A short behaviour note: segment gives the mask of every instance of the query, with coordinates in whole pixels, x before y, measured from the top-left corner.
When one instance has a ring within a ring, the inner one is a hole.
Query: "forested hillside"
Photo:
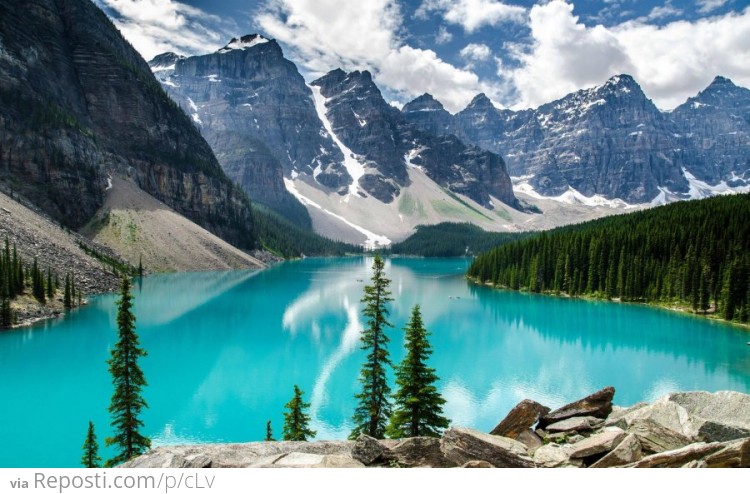
[[[488,232],[477,226],[469,223],[451,223],[447,222],[434,225],[419,225],[415,233],[403,241],[392,246],[390,250],[392,254],[421,256],[426,257],[452,257],[470,255],[481,252],[506,243],[526,237],[528,233],[516,233]]]
[[[703,313],[714,311],[725,319],[747,322],[750,316],[750,195],[743,194],[674,204],[636,213],[597,220],[574,226],[561,228],[499,247],[477,257],[470,267],[468,274],[473,279],[516,290],[591,296],[604,298],[655,303],[676,303]]]
[[[280,215],[261,205],[253,204],[253,219],[255,228],[258,234],[260,247],[286,258],[305,256],[337,256],[354,253],[361,253],[363,250],[361,246],[357,246],[325,238],[311,231],[303,229]]]

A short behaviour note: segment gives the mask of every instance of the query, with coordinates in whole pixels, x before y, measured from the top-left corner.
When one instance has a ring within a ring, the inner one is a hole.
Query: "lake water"
[[[300,385],[311,404],[312,427],[320,438],[346,438],[350,429],[359,369],[363,358],[358,335],[363,323],[360,300],[365,282],[369,281],[371,258],[313,259],[281,264],[265,271],[156,275],[134,285],[137,330],[149,355],[141,361],[148,383],[145,394],[149,407],[144,414],[145,431],[156,444],[263,440],[266,420],[271,420],[277,438],[282,430],[284,404],[291,398],[294,383]],[[469,285],[463,276],[469,261],[461,259],[388,259],[386,269],[396,301],[391,305],[391,352],[394,363],[402,358],[403,329],[413,305],[419,303],[434,346],[432,363],[441,378],[439,387],[447,401],[445,412],[454,423],[489,431],[520,399],[531,398],[554,408],[610,384],[616,387],[615,403],[628,405],[678,390],[735,390],[750,393],[750,333],[732,326],[643,306],[573,300],[500,291]],[[95,297],[88,307],[34,328],[0,332],[0,467],[64,467],[78,465],[88,420],[94,421],[101,444],[109,431],[108,405],[112,389],[106,361],[115,339],[115,295]]]

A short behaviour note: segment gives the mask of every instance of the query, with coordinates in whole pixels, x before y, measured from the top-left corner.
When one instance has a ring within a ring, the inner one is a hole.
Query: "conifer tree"
[[[391,366],[388,348],[389,339],[385,332],[386,328],[393,326],[387,320],[389,313],[387,303],[392,300],[388,287],[391,282],[384,274],[384,262],[380,255],[376,255],[373,264],[372,284],[365,286],[365,294],[361,301],[365,304],[363,312],[368,321],[361,337],[361,349],[369,352],[361,369],[359,381],[362,386],[362,391],[354,397],[359,401],[353,417],[355,427],[349,437],[354,440],[362,434],[380,439],[384,438],[386,428],[391,412],[391,406],[389,402],[390,389],[387,382],[387,368]]]
[[[0,328],[9,328],[13,323],[13,315],[10,303],[10,296],[8,288],[8,279],[4,278],[0,287]]]
[[[132,297],[130,291],[130,280],[123,278],[117,316],[118,340],[108,362],[115,389],[108,409],[112,417],[112,427],[115,432],[113,437],[106,438],[105,442],[107,446],[114,446],[118,451],[117,455],[106,462],[105,467],[111,467],[126,461],[146,451],[150,446],[150,440],[141,434],[140,429],[143,425],[140,414],[147,405],[142,395],[142,388],[147,384],[138,362],[139,358],[144,357],[148,354],[139,345],[139,339],[135,329],[135,317],[132,311]]]
[[[386,433],[392,438],[415,437],[419,436],[440,437],[442,430],[449,426],[449,420],[444,417],[442,408],[445,402],[434,384],[439,380],[434,369],[427,366],[427,361],[432,352],[428,332],[423,323],[419,305],[413,308],[411,319],[406,328],[405,357],[396,370],[396,382],[398,389],[393,395],[395,407]]]
[[[310,404],[303,401],[302,397],[303,393],[296,384],[294,387],[294,396],[284,407],[290,410],[284,413],[283,441],[305,441],[316,436],[316,431],[309,430],[309,416],[305,413],[305,409],[309,408]],[[270,421],[267,425],[270,429]]]
[[[64,306],[67,310],[72,308],[72,302],[71,283],[70,274],[66,274],[64,292]]]
[[[265,441],[276,441],[273,437],[273,433],[271,425],[271,420],[266,421],[266,432]]]
[[[47,299],[52,300],[54,295],[54,289],[51,271],[51,270],[48,266],[47,275],[47,282],[46,287],[47,291],[46,296],[47,294]]]
[[[83,445],[83,455],[81,459],[81,464],[86,468],[101,468],[101,459],[98,455],[98,445],[93,423],[89,421],[86,439]]]

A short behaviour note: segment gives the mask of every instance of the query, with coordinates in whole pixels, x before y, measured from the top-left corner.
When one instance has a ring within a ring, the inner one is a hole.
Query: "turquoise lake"
[[[364,284],[370,280],[370,258],[316,259],[284,263],[264,271],[156,275],[134,283],[137,328],[148,356],[141,361],[148,383],[144,393],[149,406],[142,419],[154,445],[207,442],[241,442],[263,439],[269,418],[278,438],[282,428],[284,405],[291,397],[294,383],[304,389],[317,439],[347,437],[363,354],[359,349],[359,332],[363,324],[360,301]],[[463,278],[468,259],[425,259],[387,259],[386,271],[395,300],[391,305],[391,353],[394,363],[402,358],[403,329],[413,305],[419,303],[435,349],[431,362],[441,378],[439,387],[447,401],[445,412],[454,424],[489,430],[520,400],[529,397],[553,408],[609,385],[616,387],[615,404],[628,405],[678,390],[734,390],[750,393],[750,332],[727,325],[645,306],[574,300],[501,291],[471,285]],[[93,421],[101,444],[109,432],[108,405],[112,389],[106,361],[115,339],[115,295],[94,297],[88,306],[63,318],[31,328],[0,332],[0,467],[77,467],[89,419]],[[106,459],[110,453],[102,447],[100,454]]]

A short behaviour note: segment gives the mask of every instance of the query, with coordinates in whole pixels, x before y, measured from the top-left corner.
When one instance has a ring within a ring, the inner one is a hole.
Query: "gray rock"
[[[571,459],[572,448],[568,445],[547,444],[535,450],[533,460],[539,467],[550,468],[583,467],[583,461],[579,459]]]
[[[541,404],[531,400],[523,400],[514,407],[507,415],[489,434],[503,436],[515,439],[523,432],[531,428],[539,419],[543,415],[549,413],[550,409]]]
[[[378,462],[382,462],[385,461],[384,454],[388,453],[389,449],[377,440],[362,433],[355,442],[351,452],[352,458],[368,466]]]
[[[721,443],[694,443],[675,450],[667,451],[649,456],[626,466],[636,468],[673,468],[685,466],[689,464],[700,465],[711,468],[721,468],[738,467],[745,468],[750,467],[750,437],[733,441]]]
[[[689,438],[666,427],[650,419],[638,419],[633,422],[627,431],[637,436],[645,453],[659,453],[684,447],[692,442]]]
[[[495,468],[492,464],[486,461],[480,460],[471,460],[461,465],[461,468]]]
[[[590,416],[604,419],[609,415],[612,409],[612,402],[615,392],[614,387],[607,387],[592,394],[582,399],[564,406],[545,415],[540,418],[538,428],[543,428],[552,423],[561,421],[573,417]]]
[[[402,440],[383,455],[385,458],[394,460],[402,467],[421,467],[444,468],[456,466],[456,463],[447,459],[444,455],[441,449],[440,439],[428,437],[416,437]]]
[[[539,448],[545,444],[540,437],[532,429],[524,431],[516,437],[516,440],[527,446],[528,454],[531,455]]]
[[[674,393],[665,397],[668,402],[677,404],[689,414],[695,434],[707,441],[726,441],[750,436],[750,395],[731,391],[720,391],[715,393],[697,392]]]
[[[546,430],[552,432],[562,432],[585,431],[589,431],[603,424],[604,420],[598,418],[587,416],[582,417],[574,417],[550,424],[546,426]]]
[[[637,437],[633,434],[628,434],[615,448],[598,461],[591,465],[591,468],[607,468],[625,465],[640,460],[642,456],[641,444]]]
[[[496,467],[528,468],[536,466],[527,453],[527,448],[519,442],[505,437],[495,436],[459,427],[455,427],[446,431],[441,441],[441,450],[447,459],[457,464],[463,464],[472,460],[484,460]]]
[[[613,427],[607,427],[601,431],[575,444],[570,446],[570,458],[585,458],[597,455],[611,451],[625,438],[625,432],[621,429]]]
[[[292,452],[282,456],[272,463],[263,466],[267,468],[362,468],[366,465],[350,457],[341,455],[325,455],[296,452]]]
[[[612,415],[607,419],[606,424],[619,426],[625,429],[629,428],[633,423],[639,420],[650,420],[677,433],[690,438],[697,438],[698,428],[690,414],[680,405],[665,399],[661,399],[652,404],[643,406],[635,407],[630,411],[613,420]]]

